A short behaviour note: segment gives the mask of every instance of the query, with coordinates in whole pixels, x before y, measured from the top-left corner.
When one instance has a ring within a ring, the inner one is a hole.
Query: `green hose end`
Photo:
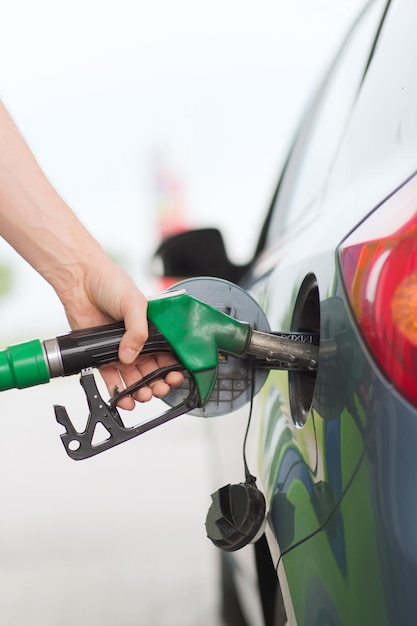
[[[0,391],[15,388],[25,388],[49,382],[50,378],[49,368],[42,344],[38,339],[27,342],[11,346],[0,352]]]

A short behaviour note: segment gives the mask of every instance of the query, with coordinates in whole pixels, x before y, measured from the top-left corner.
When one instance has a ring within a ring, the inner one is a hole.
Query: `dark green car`
[[[255,258],[244,268],[229,263],[217,232],[211,230],[187,233],[159,251],[167,274],[217,276],[231,280],[249,291],[265,312],[272,330],[317,333],[321,341],[318,372],[272,371],[255,401],[247,454],[267,503],[267,524],[264,536],[252,547],[222,555],[224,618],[232,626],[248,624],[315,626],[411,626],[417,623],[417,98],[417,4],[412,0],[375,0],[368,3],[354,25],[300,125],[260,236]],[[228,464],[241,463],[241,448],[222,436]],[[186,237],[190,254],[187,262],[179,261]]]

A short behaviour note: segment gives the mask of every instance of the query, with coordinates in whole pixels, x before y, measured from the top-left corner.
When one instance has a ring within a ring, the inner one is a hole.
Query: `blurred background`
[[[163,234],[177,228],[220,226],[232,259],[242,264],[250,259],[283,161],[299,117],[345,31],[364,2],[339,3],[332,0],[258,0],[213,0],[209,3],[189,0],[118,0],[73,0],[70,4],[49,0],[4,0],[0,28],[0,94],[48,177],[109,254],[129,271],[146,294],[156,293],[159,286],[150,273],[151,257]],[[66,457],[52,411],[52,403],[66,404],[70,413],[82,418],[88,412],[76,379],[53,382],[43,388],[2,394],[0,401],[0,448],[2,513],[0,517],[0,619],[1,625],[61,626],[76,625],[217,626],[216,553],[205,537],[204,521],[212,490],[209,452],[210,424],[187,416],[87,462],[74,463]],[[34,337],[46,338],[66,332],[69,327],[54,291],[4,243],[0,241],[0,341],[2,346]]]

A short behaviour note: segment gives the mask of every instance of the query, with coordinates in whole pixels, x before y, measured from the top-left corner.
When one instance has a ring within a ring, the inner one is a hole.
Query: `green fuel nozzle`
[[[219,356],[219,352],[240,357],[245,354],[251,331],[250,325],[236,320],[184,292],[168,293],[150,300],[148,304],[148,319],[153,326],[144,353],[163,351],[173,351],[186,370],[194,376],[202,405],[206,402],[211,392],[215,379]],[[29,387],[48,382],[51,378],[76,374],[87,368],[100,366],[117,361],[118,347],[124,332],[124,324],[115,324],[76,331],[42,342],[38,339],[9,347],[0,352],[0,390]]]
[[[78,432],[74,427],[64,407],[55,405],[56,420],[66,428],[61,437],[67,452],[74,459],[86,458],[138,435],[179,415],[207,405],[218,379],[219,363],[230,358],[239,362],[239,366],[246,372],[249,366],[273,368],[303,368],[311,371],[317,367],[317,347],[312,341],[300,343],[288,337],[255,330],[249,322],[237,319],[217,306],[212,306],[182,290],[166,292],[148,301],[149,337],[141,354],[169,352],[175,355],[178,364],[157,370],[134,385],[114,394],[108,403],[103,400],[96,385],[92,369],[117,361],[118,348],[125,329],[122,323],[75,331],[43,341],[37,339],[9,347],[0,352],[0,390],[29,387],[46,383],[52,378],[81,373],[80,381],[86,395],[90,411],[84,432]],[[159,378],[163,378],[173,369],[184,371],[189,378],[188,394],[180,402],[158,417],[132,427],[125,427],[116,407],[121,397],[129,394]],[[98,422],[107,431],[108,437],[98,443],[93,439]]]

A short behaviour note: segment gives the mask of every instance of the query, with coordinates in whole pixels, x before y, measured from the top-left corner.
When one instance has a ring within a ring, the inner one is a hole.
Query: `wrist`
[[[53,288],[64,306],[71,301],[75,301],[83,294],[89,293],[91,278],[96,272],[101,273],[110,261],[101,247],[94,240],[87,246],[81,243],[76,249],[66,249],[63,255],[49,263],[44,270],[39,271],[41,274]],[[80,259],[80,251],[82,255]]]

